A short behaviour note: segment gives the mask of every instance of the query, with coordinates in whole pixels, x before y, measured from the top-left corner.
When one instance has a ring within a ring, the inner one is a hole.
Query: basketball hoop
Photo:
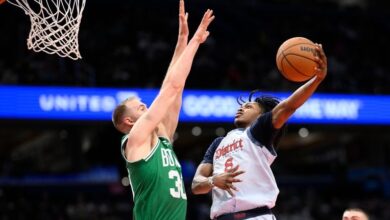
[[[36,52],[45,52],[49,54],[56,54],[62,57],[68,57],[74,60],[81,59],[81,56],[79,51],[78,36],[82,15],[85,5],[86,0],[8,0],[8,2],[23,9],[26,14],[30,17],[31,24],[31,28],[27,42],[28,49],[32,49]]]

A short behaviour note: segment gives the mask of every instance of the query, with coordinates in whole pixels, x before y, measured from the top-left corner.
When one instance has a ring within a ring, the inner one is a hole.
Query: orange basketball
[[[297,82],[301,82],[306,81],[314,76],[315,72],[315,67],[317,67],[317,63],[315,61],[316,52],[315,48],[315,44],[310,40],[306,38],[302,37],[293,37],[282,43],[277,52],[276,59],[277,67],[284,77],[291,81]]]
[[[5,2],[7,1],[5,0],[0,0],[0,4],[4,3]]]

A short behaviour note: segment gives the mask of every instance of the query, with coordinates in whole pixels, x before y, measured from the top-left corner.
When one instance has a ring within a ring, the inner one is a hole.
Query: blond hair
[[[123,120],[122,122],[123,116],[124,116],[127,109],[126,103],[139,97],[135,96],[131,96],[123,101],[119,104],[117,105],[113,111],[112,117],[112,121],[115,128],[119,131],[123,133],[127,133],[127,132],[122,124],[123,124]]]
[[[344,213],[348,211],[349,213],[351,211],[358,212],[362,213],[367,219],[368,220],[369,220],[369,216],[368,215],[363,209],[357,208],[347,208],[344,212]]]

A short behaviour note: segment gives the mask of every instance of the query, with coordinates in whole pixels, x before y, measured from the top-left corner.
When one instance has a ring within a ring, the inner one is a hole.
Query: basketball
[[[317,63],[315,61],[316,52],[315,48],[315,44],[310,40],[306,38],[302,37],[294,37],[289,39],[282,43],[277,52],[276,59],[277,67],[284,77],[291,81],[296,82],[301,82],[306,81],[313,77],[315,73],[315,67],[317,67]]]
[[[0,4],[2,4],[8,0],[0,0]]]

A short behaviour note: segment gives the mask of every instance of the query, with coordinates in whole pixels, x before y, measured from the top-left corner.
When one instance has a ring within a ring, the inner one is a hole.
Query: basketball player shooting
[[[314,77],[300,87],[286,99],[280,102],[276,98],[267,96],[254,97],[254,91],[249,96],[249,100],[244,103],[243,99],[238,99],[240,106],[234,118],[234,123],[237,128],[227,133],[226,137],[220,137],[214,140],[206,152],[203,160],[198,167],[192,183],[192,193],[197,194],[205,194],[212,190],[212,204],[210,218],[221,220],[239,219],[264,220],[272,220],[276,219],[271,210],[275,205],[279,191],[271,168],[272,164],[277,155],[275,149],[283,134],[285,124],[292,114],[307,101],[327,75],[327,59],[321,45],[315,44],[316,55],[315,60],[317,64]]]
[[[184,220],[186,216],[187,199],[183,182],[181,168],[173,149],[172,138],[177,126],[182,100],[182,95],[185,83],[190,71],[194,57],[199,47],[207,38],[209,34],[207,28],[214,18],[212,10],[207,10],[197,30],[191,40],[187,43],[188,35],[187,16],[184,9],[184,2],[180,0],[179,16],[180,24],[178,42],[171,62],[160,90],[157,96],[149,108],[136,97],[129,98],[115,108],[113,115],[114,126],[125,135],[122,140],[122,154],[125,159],[134,199],[133,219],[152,220],[156,219],[163,220]]]

